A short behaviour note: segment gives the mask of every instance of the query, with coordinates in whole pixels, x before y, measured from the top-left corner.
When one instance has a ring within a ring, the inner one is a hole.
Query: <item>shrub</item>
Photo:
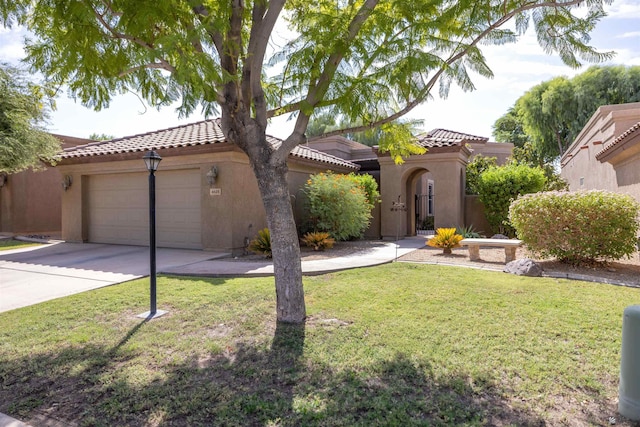
[[[248,248],[253,252],[265,255],[266,257],[271,258],[272,256],[271,243],[270,236],[270,232],[268,228],[263,229],[258,231],[258,236],[252,240],[249,244]]]
[[[494,232],[505,234],[511,236],[515,235],[513,227],[509,224],[509,204],[520,195],[541,191],[545,184],[545,175],[541,169],[519,164],[509,164],[501,167],[492,167],[482,173],[478,182],[479,197],[484,205],[486,217]]]
[[[335,242],[334,238],[331,238],[329,233],[325,232],[308,232],[302,239],[303,243],[309,247],[313,247],[314,251],[321,251],[332,248]]]
[[[308,198],[308,206],[311,223],[314,230],[327,232],[337,240],[346,240],[350,238],[360,237],[369,225],[371,217],[371,207],[364,192],[356,182],[346,175],[334,174],[329,172],[311,175],[305,186],[305,192]]]
[[[361,174],[349,173],[349,178],[355,182],[364,192],[371,209],[375,208],[376,204],[381,202],[380,195],[378,189],[378,185],[375,179],[372,175],[368,174]]]
[[[631,196],[603,191],[586,191],[584,192],[549,192],[527,195],[519,198],[511,204],[509,216],[519,238],[523,240],[526,246],[541,257],[555,257],[564,262],[575,264],[591,263],[597,260],[619,259],[632,254],[636,251],[638,224],[637,215],[640,206]]]
[[[459,243],[464,237],[456,233],[456,228],[438,228],[436,231],[436,235],[429,240],[426,244],[432,247],[443,248],[443,254],[451,254],[451,248],[461,247]]]
[[[471,225],[467,227],[457,227],[456,229],[456,233],[460,235],[464,238],[479,238],[482,236],[474,229],[473,225]]]
[[[497,161],[496,157],[486,157],[480,154],[479,154],[474,157],[472,161],[467,164],[466,169],[466,179],[465,183],[466,187],[466,194],[474,195],[478,195],[478,182],[482,173],[492,167],[497,167]]]

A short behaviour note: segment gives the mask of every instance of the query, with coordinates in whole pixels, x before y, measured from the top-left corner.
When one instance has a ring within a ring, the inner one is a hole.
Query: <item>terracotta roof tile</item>
[[[63,149],[60,158],[65,159],[148,151],[153,150],[212,144],[225,142],[225,138],[219,124],[219,119],[211,119],[203,121],[126,137],[103,141],[98,141]],[[296,146],[289,155],[326,164],[340,166],[357,170],[359,166],[353,163],[305,146]],[[282,143],[280,139],[267,135],[268,142],[276,148]]]
[[[487,142],[488,138],[442,129],[434,129],[429,132],[417,136],[417,143],[427,148],[442,147],[462,145],[471,142]]]
[[[596,159],[599,159],[618,146],[624,143],[625,139],[631,136],[632,134],[640,132],[640,121],[626,131],[620,135],[603,149],[596,154]]]

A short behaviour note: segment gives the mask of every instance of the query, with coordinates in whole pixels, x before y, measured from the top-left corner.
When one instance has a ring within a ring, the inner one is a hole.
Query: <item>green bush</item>
[[[378,184],[373,176],[369,174],[359,174],[351,173],[347,176],[352,180],[364,191],[371,209],[375,208],[376,204],[381,203],[380,194],[378,188]]]
[[[463,236],[463,238],[480,238],[482,237],[474,228],[472,224],[470,226],[464,227],[456,227],[456,233]]]
[[[508,164],[500,167],[491,167],[480,175],[477,188],[479,193],[479,197],[485,208],[485,215],[494,232],[513,236],[515,232],[509,221],[509,204],[520,195],[538,192],[543,189],[546,181],[544,173],[541,169],[519,164]]]
[[[527,247],[541,257],[555,257],[564,262],[575,264],[591,263],[598,260],[618,259],[633,254],[636,250],[638,226],[637,214],[640,206],[631,196],[603,191],[586,191],[584,192],[549,192],[527,195],[519,198],[511,204],[509,216],[519,238],[523,240]]]
[[[337,240],[345,240],[352,238],[361,237],[364,232],[369,225],[371,218],[371,206],[363,188],[347,175],[334,174],[329,172],[311,175],[305,186],[305,192],[308,198],[308,206],[312,228],[316,231],[324,231],[329,233]]]
[[[478,182],[482,173],[492,167],[497,167],[497,161],[496,157],[486,157],[480,154],[479,154],[474,157],[472,161],[467,164],[466,169],[466,177],[465,181],[466,189],[466,194],[473,195],[478,195]]]

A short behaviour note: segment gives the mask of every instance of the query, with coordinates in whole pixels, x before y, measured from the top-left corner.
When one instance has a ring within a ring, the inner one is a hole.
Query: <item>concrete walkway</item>
[[[149,275],[149,249],[144,247],[119,245],[66,243],[55,243],[0,252],[0,312],[6,311],[86,291],[143,277]],[[165,249],[157,249],[157,271],[229,255],[218,253],[195,250]]]
[[[304,275],[314,275],[348,269],[373,266],[391,262],[397,258],[419,248],[425,246],[426,238],[418,236],[406,238],[395,242],[385,242],[377,246],[347,256],[307,261],[302,261],[302,270]],[[239,259],[224,258],[210,260],[163,269],[162,272],[167,274],[214,277],[243,276],[257,277],[273,275],[273,265],[271,261],[243,261]]]

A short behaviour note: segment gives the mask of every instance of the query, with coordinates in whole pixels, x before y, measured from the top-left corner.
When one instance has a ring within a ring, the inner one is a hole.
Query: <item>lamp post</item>
[[[155,151],[150,151],[144,155],[143,159],[149,174],[149,222],[150,238],[149,242],[150,254],[150,311],[143,313],[138,316],[149,319],[162,316],[168,312],[161,310],[157,310],[156,305],[156,234],[155,211],[155,172],[158,168],[159,164],[162,159]]]
[[[394,212],[406,212],[407,208],[405,203],[401,202],[401,197],[402,196],[398,195],[398,200],[397,202],[393,201],[391,211]],[[396,243],[395,248],[396,250],[395,261],[397,261],[398,255],[398,246],[400,221],[398,220],[397,219],[396,232]]]

